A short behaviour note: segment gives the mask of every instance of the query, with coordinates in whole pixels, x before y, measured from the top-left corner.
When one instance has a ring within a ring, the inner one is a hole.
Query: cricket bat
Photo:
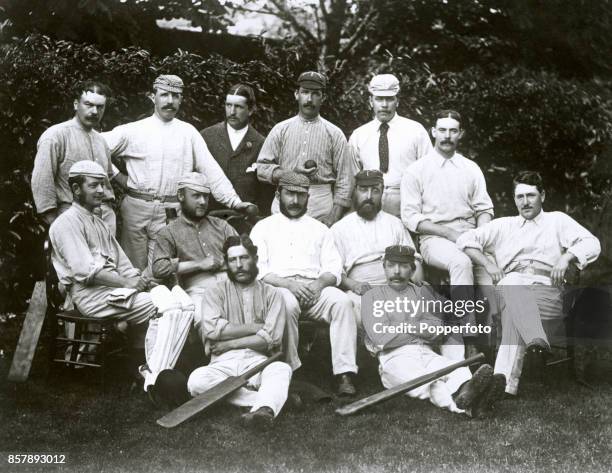
[[[364,398],[350,404],[337,408],[335,412],[343,416],[356,413],[366,408],[382,402],[421,386],[435,380],[440,377],[450,373],[458,368],[481,362],[485,360],[484,354],[480,353],[479,354],[462,361],[452,364],[447,367],[419,377],[401,384],[394,387]]]
[[[164,416],[157,420],[158,424],[166,428],[173,428],[201,412],[216,403],[222,400],[238,389],[246,385],[249,378],[261,371],[267,366],[281,357],[282,352],[277,352],[266,360],[239,376],[233,376],[226,379],[205,392],[193,398]]]
[[[47,307],[46,290],[45,281],[37,281],[35,285],[16,349],[12,360],[12,364],[8,376],[8,380],[14,382],[23,382],[27,380],[29,374],[45,316]]]

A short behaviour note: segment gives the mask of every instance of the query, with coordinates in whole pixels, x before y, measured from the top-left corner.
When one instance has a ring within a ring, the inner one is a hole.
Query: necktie
[[[384,173],[388,172],[389,160],[389,148],[387,136],[387,132],[389,127],[388,123],[385,122],[380,125],[379,130],[380,134],[379,139],[379,154],[380,170]]]

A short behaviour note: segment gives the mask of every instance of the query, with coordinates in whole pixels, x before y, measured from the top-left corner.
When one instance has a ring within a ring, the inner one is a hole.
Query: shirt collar
[[[305,214],[298,218],[290,218],[286,216],[281,212],[280,212],[276,215],[279,215],[281,219],[282,219],[287,222],[294,223],[298,223],[304,221],[304,217],[308,214]]]
[[[161,126],[168,126],[172,125],[175,121],[175,119],[174,117],[171,121],[167,122],[163,120],[154,112],[152,116],[151,116],[153,120]]]
[[[188,218],[181,212],[179,218],[181,218],[183,222],[197,229],[201,228],[205,223],[209,221],[207,216],[204,217],[199,224],[193,221]]]
[[[390,121],[386,122],[389,127],[390,128],[391,128],[393,124],[397,122],[397,118],[398,116],[396,112]],[[381,127],[382,123],[378,118],[374,118],[374,121],[376,125],[376,130],[380,130],[380,125]]]
[[[315,117],[316,118],[311,119],[307,119],[303,117],[298,113],[297,117],[301,122],[306,124],[315,123],[319,121],[320,121],[321,117],[320,114]]]
[[[78,128],[87,133],[89,133],[93,130],[89,130],[85,128],[76,115],[75,115],[71,121],[74,126]]]
[[[539,214],[533,219],[531,220],[527,220],[523,218],[523,217],[519,215],[520,221],[521,219],[520,226],[523,227],[526,223],[530,222],[535,224],[539,226],[543,223],[543,219],[545,218],[544,214],[545,214],[544,210],[541,210]]]
[[[231,125],[226,122],[226,126],[228,133],[228,134],[232,134],[237,135],[245,134],[248,130],[249,125],[248,124],[244,127],[238,130],[234,129]]]
[[[443,167],[449,163],[455,166],[458,166],[458,154],[455,152],[451,158],[447,158],[443,156],[434,148],[433,151],[434,158],[439,166],[439,167]]]
[[[73,207],[79,212],[85,215],[90,216],[94,216],[93,212],[92,212],[78,203],[75,199],[72,204]]]

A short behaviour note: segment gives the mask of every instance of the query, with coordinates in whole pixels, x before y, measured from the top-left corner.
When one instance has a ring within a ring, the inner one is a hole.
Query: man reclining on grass
[[[430,313],[431,302],[439,299],[428,285],[417,286],[409,280],[415,270],[415,252],[411,247],[398,245],[386,248],[383,264],[388,285],[376,287],[367,293],[362,303],[362,318],[366,335],[366,348],[378,357],[382,384],[388,389],[420,376],[443,368],[457,362],[435,352],[432,347],[440,338],[430,328],[443,326],[442,314]],[[421,399],[429,399],[435,406],[474,417],[493,409],[495,402],[503,395],[505,383],[504,375],[494,375],[491,365],[481,365],[473,376],[467,367],[458,368],[449,374],[408,392],[409,396]],[[421,304],[419,309],[415,311],[402,309],[411,306],[410,301]],[[402,304],[394,304],[399,300]]]

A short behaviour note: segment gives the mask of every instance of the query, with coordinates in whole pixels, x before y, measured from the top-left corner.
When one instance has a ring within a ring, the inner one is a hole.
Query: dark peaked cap
[[[414,249],[408,246],[402,245],[393,245],[395,246],[390,246],[385,249],[385,259],[389,261],[397,262],[402,263],[414,263],[415,259],[415,253]]]
[[[358,172],[355,176],[355,185],[372,185],[381,184],[384,182],[383,173],[378,170],[363,170]]]

